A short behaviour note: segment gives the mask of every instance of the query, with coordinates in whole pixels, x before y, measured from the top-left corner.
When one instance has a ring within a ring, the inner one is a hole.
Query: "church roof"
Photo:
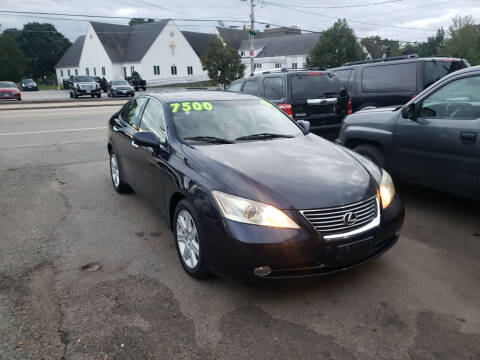
[[[85,39],[85,35],[78,37],[61,58],[58,62],[56,66],[60,68],[65,67],[75,67],[79,66],[80,58],[82,52],[83,46]]]

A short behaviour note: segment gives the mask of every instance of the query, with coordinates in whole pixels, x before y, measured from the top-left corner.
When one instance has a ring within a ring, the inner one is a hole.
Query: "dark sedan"
[[[125,80],[115,80],[110,82],[107,92],[108,97],[127,96],[132,96],[132,98],[135,94],[135,91],[133,87]]]
[[[388,173],[363,157],[308,132],[308,123],[294,121],[269,102],[254,96],[223,92],[176,92],[138,96],[130,101],[109,120],[108,147],[113,186],[119,192],[133,190],[152,205],[165,217],[173,232],[181,264],[188,274],[201,279],[211,272],[246,281],[261,279],[316,275],[343,270],[375,258],[393,246],[397,240],[403,223],[404,209]]]

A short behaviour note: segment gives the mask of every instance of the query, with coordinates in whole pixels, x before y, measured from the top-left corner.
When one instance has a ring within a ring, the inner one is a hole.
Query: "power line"
[[[392,13],[396,13],[402,11],[408,10],[412,10],[416,9],[429,7],[435,5],[439,5],[447,3],[455,3],[459,1],[446,0],[448,1],[443,1],[432,3],[427,4],[420,6],[415,7],[403,8],[395,10],[388,11],[370,14],[365,17],[372,17],[380,15],[388,14]]]
[[[299,9],[295,7],[285,5],[281,5],[277,3],[264,0],[260,0],[264,3],[269,5],[278,7],[299,12],[303,13],[337,20],[339,17],[308,11]],[[402,30],[413,30],[420,31],[431,30],[435,30],[437,29],[425,28],[419,28],[399,26],[372,23],[363,21],[346,18],[347,21],[357,23],[368,25],[381,27],[388,28],[392,28]]]
[[[364,7],[371,6],[388,4],[392,3],[396,3],[404,1],[405,0],[386,0],[388,1],[377,2],[365,4],[358,4],[339,6],[311,6],[297,5],[289,4],[277,3],[278,5],[289,6],[295,6],[296,8],[315,9],[334,9],[349,8]],[[261,3],[265,3],[266,2],[262,0],[258,0],[260,4]]]

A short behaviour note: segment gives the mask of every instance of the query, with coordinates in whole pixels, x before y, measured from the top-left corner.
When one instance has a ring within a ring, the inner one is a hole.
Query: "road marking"
[[[71,129],[53,130],[37,131],[28,132],[8,133],[0,133],[0,136],[21,135],[28,135],[37,134],[50,133],[63,132],[84,131],[94,130],[107,129],[107,127],[95,127],[91,128],[87,128]]]

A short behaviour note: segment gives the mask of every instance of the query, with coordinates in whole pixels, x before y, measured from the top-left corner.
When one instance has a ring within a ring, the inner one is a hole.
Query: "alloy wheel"
[[[178,213],[176,224],[176,239],[181,256],[184,263],[189,269],[194,269],[199,262],[200,250],[198,238],[198,233],[192,217],[187,210],[183,210]]]
[[[118,188],[120,184],[120,172],[118,167],[118,163],[115,154],[112,153],[110,157],[110,165],[112,180],[115,187]]]

